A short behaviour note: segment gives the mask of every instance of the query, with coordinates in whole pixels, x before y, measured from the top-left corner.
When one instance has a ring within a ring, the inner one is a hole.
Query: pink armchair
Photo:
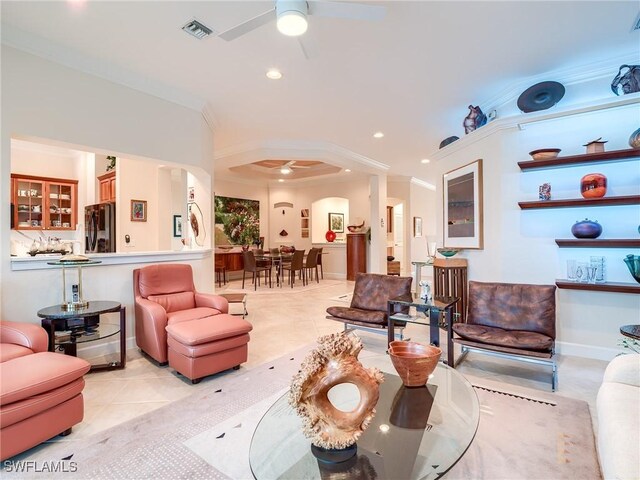
[[[85,385],[83,375],[89,371],[90,364],[82,359],[51,352],[47,352],[48,338],[46,331],[38,325],[4,321],[0,322],[0,460],[7,459],[59,434],[66,435],[70,433],[73,426],[82,421],[84,413],[84,407],[82,391]]]
[[[228,312],[228,302],[223,296],[195,292],[191,265],[175,264],[159,264],[133,270],[133,281],[135,304],[135,324],[136,342],[139,348],[161,364],[166,364],[168,360],[167,326],[193,320],[202,319]]]

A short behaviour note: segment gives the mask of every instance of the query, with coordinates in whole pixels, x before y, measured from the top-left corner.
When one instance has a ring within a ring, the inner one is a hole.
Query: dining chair
[[[319,247],[321,248],[318,248],[318,252],[317,263],[320,269],[320,274],[322,279],[324,279],[323,272],[322,257],[323,259],[323,247]]]
[[[267,273],[268,275],[269,285],[271,288],[271,266],[266,267],[257,265],[254,253],[251,251],[246,251],[242,252],[243,256],[244,267],[243,272],[242,287],[244,290],[245,280],[245,276],[247,272],[251,273],[253,278],[254,290],[257,290],[257,286],[260,280],[260,273],[265,271],[265,282]]]
[[[305,250],[295,250],[292,256],[290,263],[283,263],[282,267],[283,271],[288,269],[289,273],[289,282],[292,289],[295,283],[295,272],[301,272],[302,276],[303,285],[306,285],[306,277],[304,273],[304,254]]]
[[[227,281],[227,275],[224,257],[220,255],[214,255],[214,261],[216,281],[219,287],[226,285]]]
[[[313,279],[313,272],[315,269],[315,276],[317,283],[319,283],[318,268],[318,264],[319,248],[311,248],[307,256],[304,266],[305,271],[304,275],[307,279],[307,284],[310,279]]]

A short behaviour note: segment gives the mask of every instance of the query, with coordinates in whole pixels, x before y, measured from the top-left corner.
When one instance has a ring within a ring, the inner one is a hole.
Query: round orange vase
[[[605,196],[607,188],[607,179],[605,175],[598,173],[591,173],[593,174],[588,174],[582,177],[581,182],[581,193],[584,198],[600,198]]]

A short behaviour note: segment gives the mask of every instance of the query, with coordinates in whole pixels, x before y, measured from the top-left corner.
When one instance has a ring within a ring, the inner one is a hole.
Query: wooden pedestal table
[[[452,258],[443,259],[437,258],[433,262],[434,276],[434,296],[457,297],[458,299],[453,309],[454,321],[465,322],[468,299],[467,260],[463,258],[456,259]]]
[[[366,273],[366,233],[354,233],[352,234],[347,234],[347,280],[355,280],[357,273]]]

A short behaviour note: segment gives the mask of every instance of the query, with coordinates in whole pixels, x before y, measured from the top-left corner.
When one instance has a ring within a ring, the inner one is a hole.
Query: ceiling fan
[[[312,166],[296,165],[296,160],[291,160],[280,167],[280,173],[286,175],[291,173],[294,171],[291,169],[308,169]]]
[[[275,6],[269,10],[218,35],[222,40],[231,41],[271,21],[276,20],[278,30],[285,35],[292,36],[299,36],[305,33],[308,25],[307,20],[308,15],[361,20],[381,20],[386,15],[386,7],[347,2],[291,0],[275,0]],[[309,57],[308,50],[301,43],[305,56]]]

